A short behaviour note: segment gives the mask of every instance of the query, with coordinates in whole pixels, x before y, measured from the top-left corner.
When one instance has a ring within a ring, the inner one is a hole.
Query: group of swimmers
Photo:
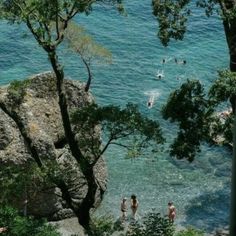
[[[139,202],[136,196],[137,195],[132,194],[130,200],[130,205],[132,216],[133,219],[136,220],[137,211],[139,204]],[[128,207],[127,203],[127,199],[128,198],[124,197],[121,202],[120,211],[121,209],[121,217],[122,221],[125,221],[127,218]],[[173,223],[176,217],[176,209],[173,203],[174,202],[169,202],[168,205],[168,213],[167,215],[170,221],[171,222]]]
[[[159,80],[164,78],[165,77],[164,72],[164,70],[158,70],[156,76],[157,80],[158,78]],[[184,65],[188,62],[185,60],[179,60],[176,58],[174,58],[175,63],[178,64],[182,64]],[[171,58],[169,59],[162,59],[162,63],[164,64],[171,60]]]

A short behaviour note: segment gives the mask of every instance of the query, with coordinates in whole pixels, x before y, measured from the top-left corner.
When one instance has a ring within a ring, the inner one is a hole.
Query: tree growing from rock
[[[4,103],[0,103],[0,108],[15,121],[33,158],[42,172],[46,172],[48,180],[58,187],[62,193],[62,197],[78,218],[80,224],[89,232],[90,226],[90,211],[94,206],[94,200],[96,192],[98,188],[98,183],[95,176],[93,167],[99,158],[105,151],[109,145],[114,144],[112,141],[130,136],[133,136],[137,145],[141,148],[145,146],[145,142],[149,142],[152,139],[157,145],[163,141],[158,123],[154,122],[142,117],[136,107],[128,106],[123,110],[116,108],[107,108],[102,110],[103,118],[99,117],[101,109],[94,109],[90,115],[87,113],[84,117],[83,123],[79,125],[85,129],[85,139],[76,134],[76,127],[72,126],[65,89],[64,78],[65,80],[64,70],[58,55],[59,47],[64,41],[68,26],[75,16],[83,13],[90,14],[93,8],[93,4],[105,4],[112,7],[116,6],[122,12],[121,0],[55,0],[51,1],[45,0],[0,0],[0,17],[12,23],[25,23],[39,45],[47,54],[48,58],[56,77],[56,85],[58,96],[58,101],[66,140],[73,158],[77,161],[86,180],[88,187],[86,195],[77,209],[73,206],[73,202],[67,185],[61,175],[55,175],[48,171],[46,167],[47,163],[44,162],[38,152],[37,148],[28,133],[21,118],[14,109],[8,109]],[[99,128],[99,123],[105,120],[109,120],[107,126],[110,133],[107,144],[101,149],[101,143],[98,137],[92,136],[93,128]],[[89,53],[84,51],[83,44],[77,42],[75,45],[77,51],[88,70],[89,78],[86,90],[88,90],[91,79],[89,64],[91,58]],[[92,144],[87,146],[83,144],[86,139],[90,140]],[[24,90],[19,97],[13,94],[13,98],[19,98],[21,103]],[[99,116],[95,119],[92,118],[95,114]],[[110,126],[112,122],[118,126]],[[92,120],[96,124],[88,123]],[[25,88],[20,86],[21,91]],[[113,116],[111,119],[109,111]],[[68,38],[73,41],[73,37]],[[155,126],[154,131],[151,126]],[[90,153],[94,157],[92,160]],[[146,136],[146,140],[142,138]],[[55,158],[54,154],[51,158]]]
[[[152,0],[153,12],[159,24],[158,36],[164,46],[168,46],[170,39],[183,40],[187,27],[187,23],[188,19],[191,14],[191,9],[193,1],[187,0],[182,0],[178,1],[172,0]],[[219,15],[222,21],[229,51],[230,61],[230,72],[236,72],[236,2],[233,0],[198,0],[194,2],[197,7],[203,8],[208,17],[215,13]],[[196,110],[193,115],[189,114],[184,118],[188,120],[189,127],[183,127],[184,122],[181,122],[177,119],[182,130],[179,135],[173,147],[177,151],[171,154],[178,154],[177,157],[181,158],[185,157],[186,152],[180,153],[182,148],[186,149],[194,147],[191,145],[199,146],[199,142],[204,135],[202,132],[197,131],[199,140],[195,141],[191,138],[185,139],[193,127],[193,123],[189,123],[192,118],[198,119],[200,123],[202,113],[200,110]],[[231,104],[234,118],[234,140],[236,140],[236,96],[235,89],[233,89],[225,96],[222,88],[233,86],[235,88],[236,81],[235,78],[235,74],[230,75],[226,75],[224,85],[220,87],[222,80],[218,81],[218,88],[217,83],[213,85],[211,91],[211,95],[216,95],[222,99],[224,96],[224,100],[229,100]],[[230,235],[233,236],[236,231],[236,194],[235,190],[236,188],[236,153],[235,149],[236,145],[234,141],[234,148],[232,174],[231,206],[230,229]],[[164,112],[165,117],[175,120],[174,115],[170,109],[174,107],[170,104],[178,104],[177,93],[180,96],[186,88],[182,87],[182,89],[173,93],[170,98]],[[192,105],[197,105],[196,109],[201,107],[196,101],[198,99],[205,101],[202,94],[194,95],[198,86],[197,84],[194,85],[189,82],[185,87],[192,85],[192,89],[189,88],[189,91],[185,94],[188,99]],[[226,85],[225,82],[229,82],[229,77],[231,77],[231,84]],[[186,109],[190,108],[189,113],[193,107],[186,106]],[[203,123],[198,127],[194,127],[197,128],[202,127]],[[192,160],[194,155],[189,158]],[[201,117],[200,119],[196,117]]]
[[[88,228],[90,219],[89,212],[93,205],[93,201],[97,186],[94,175],[92,166],[89,164],[89,160],[84,156],[75,138],[75,134],[72,129],[69,114],[67,100],[64,88],[64,71],[57,53],[59,45],[61,45],[64,40],[66,30],[69,24],[75,16],[83,13],[90,14],[94,3],[101,4],[107,4],[111,6],[115,6],[120,9],[120,5],[121,1],[117,0],[99,0],[95,1],[85,0],[79,0],[61,1],[57,0],[53,1],[29,0],[0,0],[0,16],[12,23],[25,23],[39,45],[47,54],[51,65],[56,77],[57,83],[57,88],[60,110],[65,134],[68,145],[73,156],[80,165],[89,187],[88,188],[87,194],[78,211],[73,213],[78,217],[80,224],[87,228]],[[40,167],[44,167],[42,161],[39,156],[35,147],[31,145],[32,141],[24,131],[22,125],[18,121],[18,124],[21,128],[21,132],[29,144],[32,155]],[[71,203],[71,197],[69,194],[67,186],[63,180],[59,180],[57,185],[61,190],[69,206],[73,207]],[[8,112],[9,115],[15,116],[9,112]],[[16,116],[14,120],[18,120]]]

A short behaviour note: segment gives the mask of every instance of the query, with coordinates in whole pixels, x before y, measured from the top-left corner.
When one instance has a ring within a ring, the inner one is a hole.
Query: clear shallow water
[[[228,63],[228,53],[221,23],[217,17],[208,18],[204,17],[204,12],[196,8],[190,20],[189,29],[183,42],[172,42],[169,48],[163,48],[156,36],[157,27],[156,22],[151,13],[151,7],[149,2],[137,0],[131,0],[126,2],[127,17],[121,16],[113,10],[97,7],[89,17],[83,16],[77,17],[76,21],[82,23],[95,38],[113,53],[113,64],[104,66],[94,66],[94,73],[95,79],[92,85],[92,91],[99,104],[114,104],[124,106],[128,101],[138,104],[142,112],[149,117],[155,119],[160,119],[166,139],[171,140],[174,134],[174,127],[166,121],[161,120],[160,110],[170,92],[188,78],[195,78],[207,85],[216,78],[216,70],[227,67]],[[165,215],[168,200],[174,201],[178,212],[177,222],[184,225],[191,224],[203,229],[210,231],[214,228],[228,223],[229,208],[230,174],[231,156],[229,151],[218,148],[203,146],[203,149],[194,162],[190,164],[184,161],[176,161],[169,157],[167,152],[133,161],[125,159],[124,150],[112,146],[106,155],[109,172],[109,179],[108,188],[102,204],[98,211],[99,214],[111,214],[118,218],[120,201],[122,196],[129,196],[133,193],[137,193],[140,203],[139,216],[154,208]],[[15,79],[22,79],[28,76],[50,69],[46,56],[36,44],[33,38],[21,32],[27,32],[22,25],[9,26],[4,22],[0,22],[0,83],[5,84]],[[74,79],[86,81],[85,69],[81,67],[77,57],[73,55],[65,48],[63,52],[65,65],[66,75]],[[155,94],[156,98],[153,109],[147,109],[146,104],[149,94]],[[158,81],[154,78],[158,70],[164,70],[165,79]],[[176,65],[173,60],[174,57],[187,60],[187,65]],[[160,64],[163,58],[171,59],[167,64]]]

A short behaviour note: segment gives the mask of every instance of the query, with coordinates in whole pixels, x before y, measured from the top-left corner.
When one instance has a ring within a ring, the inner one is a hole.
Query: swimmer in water
[[[154,96],[153,95],[151,96],[150,97],[147,104],[148,108],[152,108],[154,101]]]
[[[165,71],[161,70],[162,71],[158,70],[156,75],[157,79],[162,79],[164,76],[164,72]]]

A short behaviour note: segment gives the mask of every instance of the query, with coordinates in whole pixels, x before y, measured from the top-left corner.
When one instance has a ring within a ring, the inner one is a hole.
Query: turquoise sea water
[[[160,109],[165,102],[169,93],[188,78],[198,79],[207,86],[216,79],[216,70],[228,67],[228,54],[223,30],[220,20],[215,16],[207,19],[201,9],[194,9],[184,42],[172,42],[169,48],[163,48],[156,36],[157,24],[151,13],[151,6],[150,1],[130,0],[126,2],[127,17],[122,16],[110,8],[96,7],[90,16],[79,16],[75,20],[83,25],[95,38],[99,42],[108,48],[113,54],[113,65],[95,65],[93,71],[95,79],[91,90],[99,104],[114,104],[122,106],[129,102],[138,104],[142,112],[150,118],[159,119],[167,140],[172,140],[174,133],[174,127],[168,122],[161,120]],[[202,145],[202,151],[191,164],[184,161],[176,161],[165,152],[148,158],[141,158],[133,161],[125,159],[125,151],[116,147],[111,147],[106,154],[109,173],[108,189],[97,214],[110,214],[118,218],[120,201],[123,196],[129,197],[132,193],[136,193],[140,202],[139,212],[140,216],[154,208],[162,214],[166,214],[167,202],[173,200],[177,209],[177,223],[184,225],[189,224],[208,231],[228,224],[229,210],[230,177],[231,155],[229,151],[224,149]],[[36,44],[33,38],[29,36],[24,26],[18,25],[11,26],[0,21],[0,84],[6,84],[15,79],[22,79],[33,74],[39,73],[50,69],[46,56]],[[81,66],[78,58],[70,53],[66,48],[63,52],[66,75],[82,81],[86,81],[85,69]],[[150,94],[155,94],[155,102],[152,110],[145,107]],[[158,70],[163,70],[165,75],[164,79],[156,81],[156,74]],[[188,61],[186,65],[180,65],[173,63],[175,58]],[[165,64],[161,64],[163,57],[169,61]]]

